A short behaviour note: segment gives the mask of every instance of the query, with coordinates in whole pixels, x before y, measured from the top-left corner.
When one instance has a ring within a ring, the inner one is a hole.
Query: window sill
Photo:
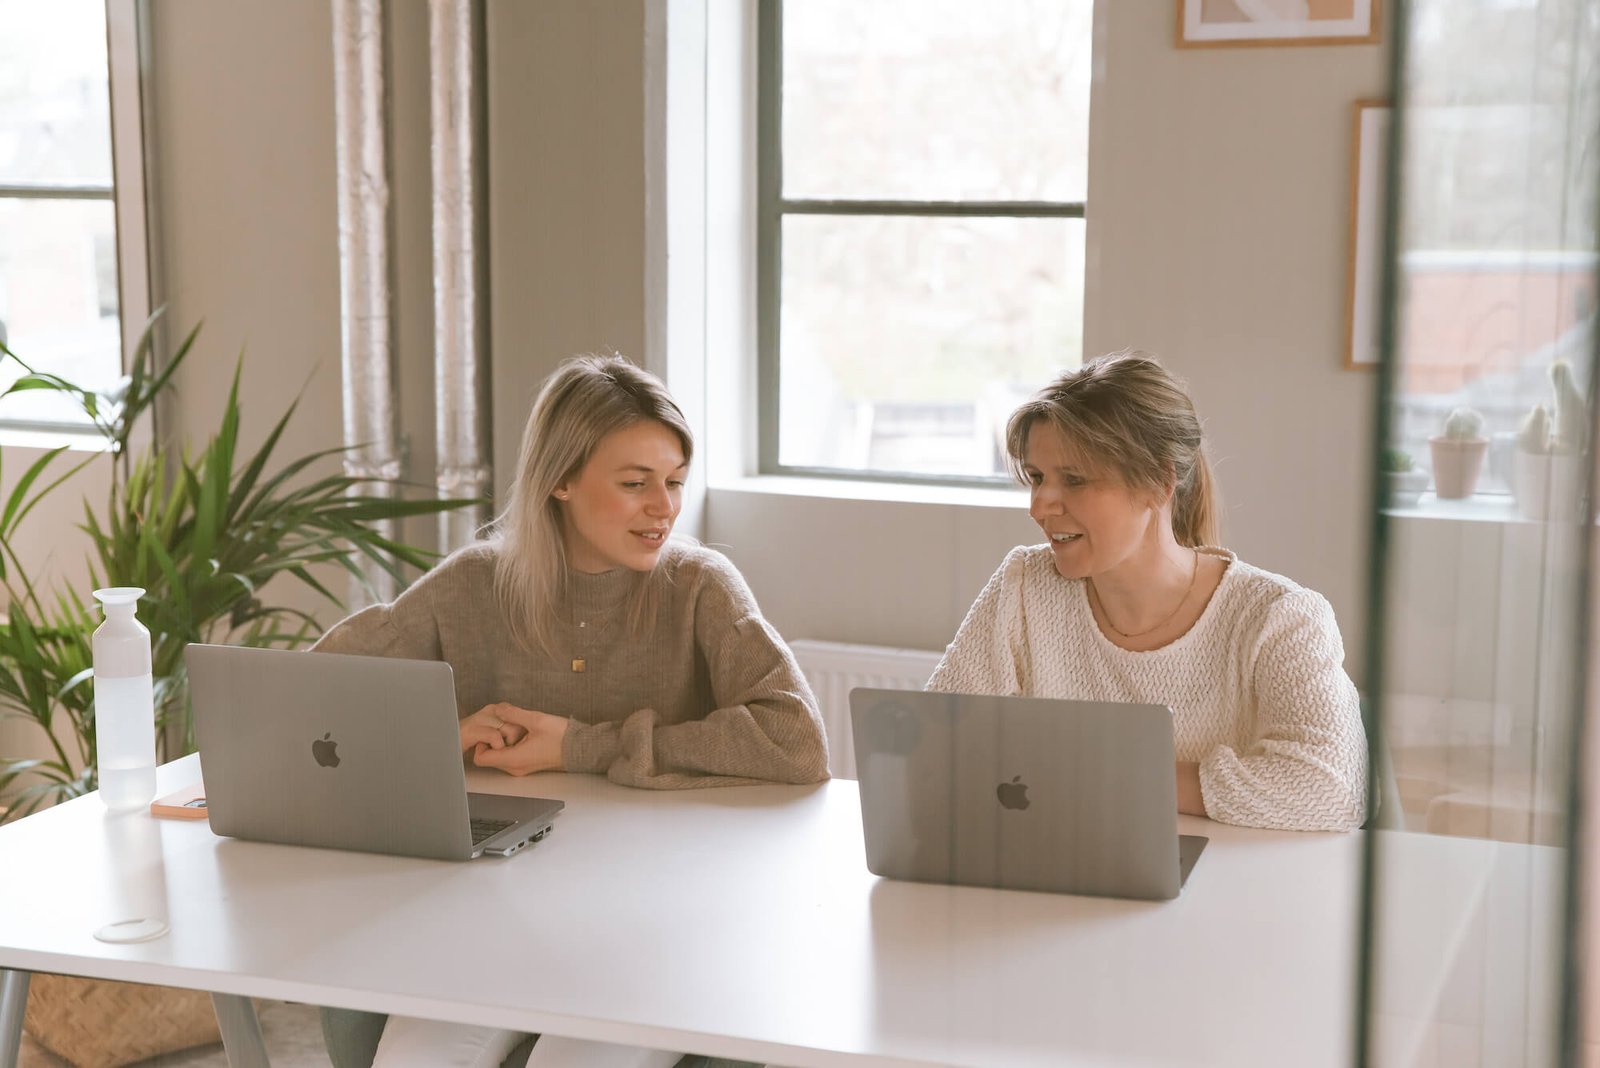
[[[742,494],[821,498],[832,500],[905,503],[1014,510],[1027,507],[1027,493],[1019,487],[998,487],[943,486],[926,484],[766,475],[714,481],[709,488],[712,493],[729,492]]]
[[[90,428],[80,431],[65,428],[55,429],[10,426],[0,423],[0,448],[36,449],[42,451],[65,447],[72,452],[111,452],[111,444],[102,434]]]
[[[964,506],[1010,510],[1027,507],[1027,493],[1022,487],[973,487],[768,475],[716,480],[709,485],[709,491],[849,501],[911,503],[947,506]],[[1428,491],[1413,506],[1384,508],[1385,514],[1395,520],[1511,524],[1532,524],[1542,522],[1519,514],[1514,498],[1508,494],[1478,494],[1466,499],[1440,499]],[[5,441],[5,432],[0,429],[0,442]]]
[[[1517,513],[1513,496],[1503,494],[1478,494],[1462,499],[1440,499],[1430,492],[1424,492],[1415,505],[1407,507],[1390,506],[1384,509],[1385,514],[1396,519],[1449,520],[1453,521],[1505,523],[1527,521]]]
[[[1465,499],[1439,499],[1432,493],[1424,493],[1416,505],[1409,507],[1389,507],[1384,509],[1385,515],[1396,520],[1442,521],[1466,523],[1487,523],[1503,525],[1541,525],[1547,523],[1566,525],[1576,525],[1573,518],[1565,515],[1552,515],[1544,519],[1531,518],[1519,512],[1514,496],[1507,494],[1477,494]]]

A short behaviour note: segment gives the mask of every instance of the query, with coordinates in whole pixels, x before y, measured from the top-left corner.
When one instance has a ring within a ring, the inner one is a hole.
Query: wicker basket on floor
[[[174,988],[35,973],[30,983],[24,1029],[43,1047],[79,1068],[114,1068],[155,1056],[221,1040],[211,1001],[205,993]]]

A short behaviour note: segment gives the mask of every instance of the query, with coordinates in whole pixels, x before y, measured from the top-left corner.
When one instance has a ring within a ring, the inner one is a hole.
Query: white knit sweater
[[[1343,669],[1343,645],[1331,607],[1322,595],[1214,549],[1231,561],[1201,617],[1186,634],[1158,650],[1126,652],[1105,637],[1092,616],[1084,581],[1064,579],[1055,569],[1049,546],[1012,549],[975,601],[927,686],[936,691],[1164,704],[1173,710],[1177,759],[1198,762],[1206,814],[1217,821],[1257,827],[1305,830],[1350,830],[1363,822],[1367,765],[1366,744],[1356,690]]]

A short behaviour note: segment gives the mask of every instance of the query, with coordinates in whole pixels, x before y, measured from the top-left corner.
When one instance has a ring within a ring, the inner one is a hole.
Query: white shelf
[[[1505,494],[1476,494],[1466,499],[1441,499],[1431,492],[1424,492],[1416,506],[1407,508],[1387,507],[1383,513],[1396,519],[1417,520],[1442,520],[1460,522],[1485,522],[1503,524],[1536,522],[1518,514],[1513,496]]]

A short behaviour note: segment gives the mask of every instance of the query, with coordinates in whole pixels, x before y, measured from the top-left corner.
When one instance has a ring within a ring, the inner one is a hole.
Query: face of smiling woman
[[[1151,494],[1129,488],[1114,469],[1088,461],[1055,427],[1038,421],[1029,429],[1022,467],[1030,487],[1030,515],[1049,539],[1057,571],[1066,578],[1081,579],[1142,565],[1143,551],[1157,545],[1158,524],[1166,521]]]
[[[643,420],[605,436],[578,473],[553,492],[562,505],[563,530],[569,562],[577,571],[598,573],[622,567],[645,572],[655,566],[681,508],[683,483],[687,468],[680,439],[672,430],[657,421]]]

